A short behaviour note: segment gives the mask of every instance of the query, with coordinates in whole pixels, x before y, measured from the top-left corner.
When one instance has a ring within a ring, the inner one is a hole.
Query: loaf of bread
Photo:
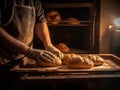
[[[64,59],[62,60],[63,64],[65,64],[68,68],[79,69],[89,69],[93,67],[94,65],[94,63],[86,57],[83,57],[79,55],[75,54],[66,54],[65,56],[64,54]]]
[[[68,46],[64,43],[59,43],[54,46],[61,51],[66,53],[69,52],[70,52],[70,50]]]
[[[62,64],[65,65],[70,61],[72,61],[72,54],[64,54],[62,61]]]
[[[55,10],[51,10],[46,13],[46,18],[48,22],[49,23],[54,25],[58,24],[61,20],[61,17],[59,12]]]
[[[104,59],[98,55],[89,55],[86,57],[93,61],[93,62],[95,66],[103,65],[104,63]]]
[[[41,61],[40,63],[40,61],[35,63],[39,66],[46,67],[53,67],[62,65],[62,62],[60,58],[56,57],[55,58],[53,61],[54,62],[46,62],[46,63]]]
[[[24,58],[23,58],[19,64],[19,67],[22,68],[36,68],[40,66],[36,65],[36,61],[28,58],[26,57]]]
[[[62,65],[62,61],[57,57],[52,61],[54,62],[50,62],[48,63],[49,62],[46,63],[41,61],[40,63],[40,61],[38,62],[34,60],[30,59],[26,57],[20,62],[20,67],[23,68],[33,68],[46,67],[52,67]]]
[[[69,17],[65,20],[66,22],[66,24],[77,25],[81,24],[80,23],[80,22],[77,18],[73,17]]]

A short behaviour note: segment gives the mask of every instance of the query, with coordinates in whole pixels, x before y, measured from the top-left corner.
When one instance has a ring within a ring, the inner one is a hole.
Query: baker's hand
[[[38,62],[51,63],[55,61],[53,60],[55,60],[57,56],[50,52],[45,50],[37,49],[33,49],[32,48],[28,49],[28,51],[26,53],[26,55],[28,58],[36,60]]]
[[[64,54],[62,52],[52,45],[47,45],[46,47],[45,45],[45,50],[49,51],[53,53],[59,57],[61,60],[63,58]]]

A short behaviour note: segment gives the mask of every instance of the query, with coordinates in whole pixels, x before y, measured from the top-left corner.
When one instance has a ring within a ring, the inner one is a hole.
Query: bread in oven
[[[64,43],[59,43],[54,46],[61,51],[66,53],[69,52],[70,52],[70,50],[68,46]]]
[[[77,25],[81,24],[80,23],[80,22],[77,18],[73,17],[69,17],[65,20],[66,22],[66,24]]]
[[[57,24],[61,21],[61,17],[59,12],[55,10],[51,10],[46,13],[46,18],[49,24],[57,25],[55,24]]]

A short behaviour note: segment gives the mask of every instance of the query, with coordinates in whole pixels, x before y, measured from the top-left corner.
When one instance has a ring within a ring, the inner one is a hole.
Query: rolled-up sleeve
[[[35,5],[36,18],[36,23],[47,22],[47,21],[44,14],[44,9],[43,8],[40,0],[36,0]]]

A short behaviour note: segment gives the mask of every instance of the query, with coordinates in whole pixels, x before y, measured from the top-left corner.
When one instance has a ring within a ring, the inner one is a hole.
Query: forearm
[[[4,29],[0,27],[0,41],[1,45],[8,49],[13,51],[14,52],[18,53],[25,54],[29,47],[20,41],[14,38],[10,35],[4,30],[2,30]]]
[[[51,45],[51,41],[49,32],[48,27],[46,23],[47,22],[42,22],[44,23],[39,23],[35,25],[35,31],[39,39],[43,42],[44,46]]]
[[[42,24],[38,24],[35,26],[35,30],[38,36],[42,41],[44,45],[45,49],[46,50],[51,52],[58,56],[58,57],[62,59],[63,57],[63,53],[55,47],[53,46],[51,41],[50,36],[48,29],[48,27],[46,23],[40,23]]]

